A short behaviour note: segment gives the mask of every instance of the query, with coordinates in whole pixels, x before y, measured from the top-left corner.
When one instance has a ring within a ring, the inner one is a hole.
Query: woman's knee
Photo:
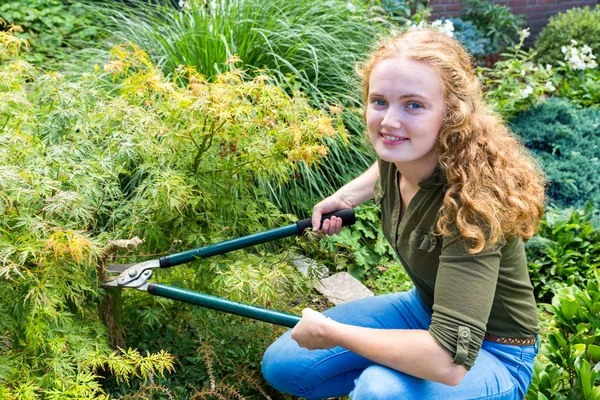
[[[272,344],[264,353],[261,368],[264,379],[272,386],[283,393],[299,395],[296,393],[298,384],[297,380],[294,375],[298,367],[298,360],[294,360],[297,346],[296,342],[291,339],[289,333],[286,333]]]
[[[415,378],[402,373],[380,365],[372,365],[364,370],[360,376],[355,380],[355,388],[350,394],[351,400],[378,400],[419,398],[409,386],[409,381],[414,380]]]

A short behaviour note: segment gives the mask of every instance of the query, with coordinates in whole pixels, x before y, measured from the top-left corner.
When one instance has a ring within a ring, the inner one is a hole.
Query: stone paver
[[[351,301],[375,295],[371,291],[358,280],[346,272],[340,272],[322,280],[313,287],[318,291],[318,292],[327,297],[332,304],[337,305]]]

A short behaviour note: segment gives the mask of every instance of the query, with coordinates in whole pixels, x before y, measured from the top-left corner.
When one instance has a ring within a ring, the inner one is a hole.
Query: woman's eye
[[[386,102],[384,100],[380,99],[376,99],[373,101],[373,105],[374,104],[378,106],[385,106],[386,104]]]
[[[410,109],[417,110],[422,108],[422,105],[418,103],[408,103],[407,106]]]

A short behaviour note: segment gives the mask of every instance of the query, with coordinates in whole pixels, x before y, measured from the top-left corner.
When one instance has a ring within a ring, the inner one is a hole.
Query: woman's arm
[[[300,346],[311,350],[332,348],[336,346],[340,346],[377,363],[413,376],[454,386],[460,383],[468,370],[463,366],[452,363],[452,354],[440,346],[426,330],[398,330],[378,329],[359,327],[338,323],[311,309],[305,309],[302,313],[302,319],[292,332],[292,338],[297,341]]]
[[[313,231],[320,230],[331,235],[337,233],[341,230],[341,219],[336,217],[325,221],[321,228],[320,223],[321,215],[344,208],[353,208],[371,199],[374,195],[374,186],[379,176],[379,169],[378,164],[376,161],[371,167],[358,177],[342,187],[332,195],[321,201],[313,207],[312,219]]]

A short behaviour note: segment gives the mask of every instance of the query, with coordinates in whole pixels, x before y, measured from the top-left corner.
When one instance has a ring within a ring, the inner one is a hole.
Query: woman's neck
[[[395,163],[396,166],[400,174],[401,178],[404,182],[403,183],[410,187],[418,187],[419,183],[432,176],[438,164],[436,159],[432,157],[429,157],[418,162],[402,163]]]

